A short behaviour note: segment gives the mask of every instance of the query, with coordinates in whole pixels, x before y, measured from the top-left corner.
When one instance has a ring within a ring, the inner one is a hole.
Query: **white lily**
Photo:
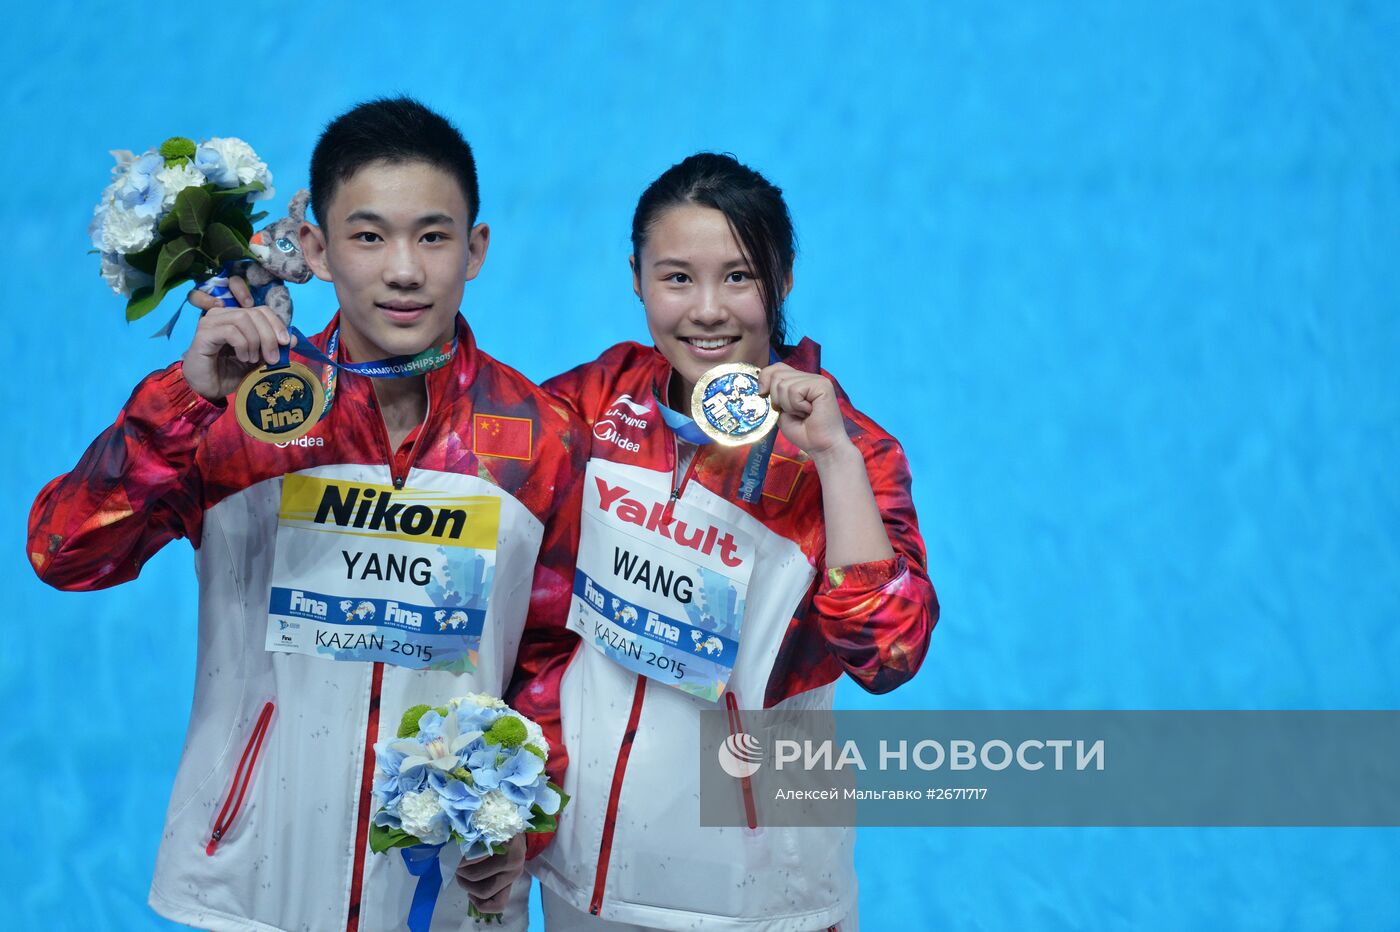
[[[389,747],[405,755],[400,767],[400,773],[405,774],[417,768],[425,767],[447,774],[460,766],[459,754],[461,750],[481,736],[481,730],[459,734],[455,713],[444,718],[433,709],[423,715],[419,723],[420,730],[434,735],[425,742],[420,738],[398,739],[389,743]]]

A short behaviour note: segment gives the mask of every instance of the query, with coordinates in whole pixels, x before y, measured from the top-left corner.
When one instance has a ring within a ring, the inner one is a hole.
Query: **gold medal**
[[[779,413],[767,397],[759,394],[759,368],[745,363],[731,363],[718,366],[705,373],[696,383],[691,400],[692,417],[703,432],[717,443],[727,446],[742,446],[756,442],[768,434],[777,423]]]
[[[242,381],[235,398],[235,412],[241,427],[250,436],[266,443],[283,443],[300,438],[315,426],[323,410],[325,395],[321,382],[306,365],[292,361],[285,365],[274,368],[264,366],[253,371]]]

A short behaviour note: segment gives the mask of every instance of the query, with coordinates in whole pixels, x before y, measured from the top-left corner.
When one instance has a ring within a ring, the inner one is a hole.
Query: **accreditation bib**
[[[586,471],[579,548],[569,625],[583,640],[623,667],[706,700],[717,701],[727,687],[737,655],[749,581],[755,557],[753,540],[747,533],[692,506],[671,500],[667,493],[639,483],[631,475],[606,462],[591,459]]]
[[[494,576],[501,501],[496,497],[463,495],[443,490],[396,489],[389,485],[291,473],[284,477],[268,608],[267,650],[300,653],[336,661],[385,662],[408,668],[474,672]]]

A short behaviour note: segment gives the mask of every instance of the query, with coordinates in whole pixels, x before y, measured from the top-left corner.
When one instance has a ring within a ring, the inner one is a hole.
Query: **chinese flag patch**
[[[473,433],[472,446],[474,454],[529,461],[532,457],[532,420],[525,418],[481,414],[473,415]]]
[[[770,458],[764,485],[763,495],[787,503],[791,498],[801,474],[802,464],[796,461],[773,453]]]

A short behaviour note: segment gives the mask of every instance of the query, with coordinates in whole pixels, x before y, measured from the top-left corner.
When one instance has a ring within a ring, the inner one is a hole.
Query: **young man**
[[[252,368],[275,360],[290,338],[281,321],[234,282],[242,306],[207,310],[182,361],[141,381],[116,423],[99,436],[73,471],[52,481],[36,499],[28,528],[30,560],[42,580],[62,589],[99,589],[134,578],[150,555],[178,536],[194,543],[200,586],[197,679],[188,735],[171,798],[149,902],[167,918],[209,929],[373,930],[403,927],[416,882],[397,855],[373,855],[368,848],[375,742],[393,737],[405,709],[469,692],[505,695],[515,670],[568,651],[566,629],[586,435],[575,417],[519,374],[479,350],[458,310],[465,283],[479,274],[490,232],[477,222],[477,178],[470,147],[446,120],[411,99],[364,103],[329,124],[311,158],[312,207],[319,225],[303,224],[300,243],[315,274],[334,284],[341,311],[313,342],[343,365],[415,356],[406,377],[377,377],[311,363],[331,401],[305,438],[278,444],[252,439],[240,428],[230,396]],[[459,878],[488,912],[502,908],[523,861],[523,839],[508,854],[461,866]],[[557,705],[526,690],[516,707],[542,721],[555,739],[550,769],[562,784],[563,750],[557,739]],[[467,925],[467,891],[447,882],[437,905],[433,930]],[[518,897],[506,923],[523,929],[526,911]],[[450,844],[441,856],[447,872],[459,866]]]

